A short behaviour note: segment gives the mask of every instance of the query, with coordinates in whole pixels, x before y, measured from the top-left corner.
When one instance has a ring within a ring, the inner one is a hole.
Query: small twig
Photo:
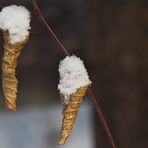
[[[41,11],[40,10],[36,1],[37,0],[33,0],[32,3],[33,3],[34,11],[35,15],[41,20],[42,23],[43,21],[43,25],[44,24],[46,28],[49,33],[49,35],[50,33],[52,37],[60,48],[64,51],[66,55],[70,56],[70,55],[67,50],[56,36],[52,30],[43,16]]]
[[[43,15],[37,3],[37,0],[32,0],[32,2],[34,9],[35,14],[40,20],[46,28],[50,35],[51,35],[55,42],[66,55],[70,56],[70,53],[68,51],[63,45],[57,37],[53,31],[48,24]],[[113,139],[110,131],[106,121],[105,118],[105,117],[98,103],[97,102],[95,97],[93,93],[92,92],[91,88],[89,86],[89,90],[88,90],[90,94],[90,97],[95,109],[98,114],[98,116],[99,116],[103,126],[106,134],[108,137],[110,143],[112,147],[112,148],[116,148],[115,143]]]
[[[104,115],[98,103],[97,102],[95,97],[90,87],[89,87],[88,91],[91,97],[90,97],[95,108],[99,116],[104,128],[106,135],[107,135],[111,145],[112,145],[112,148],[116,148],[115,143],[112,137],[110,130],[108,126]]]

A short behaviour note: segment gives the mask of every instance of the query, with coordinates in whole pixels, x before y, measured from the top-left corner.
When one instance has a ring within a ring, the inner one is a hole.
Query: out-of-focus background
[[[90,0],[92,1],[84,0],[40,0],[40,6],[46,19],[66,48],[72,53],[81,57],[84,61],[89,73],[91,79],[93,83],[93,89],[97,98],[105,115],[118,148],[148,148],[148,104],[148,42],[148,0]],[[17,76],[19,80],[19,88],[17,104],[18,106],[18,111],[14,113],[4,110],[4,97],[1,86],[0,92],[1,96],[0,105],[0,142],[2,148],[42,148],[53,147],[51,148],[63,147],[57,145],[57,140],[60,132],[61,116],[62,108],[57,88],[58,80],[58,64],[65,56],[60,49],[56,45],[43,26],[33,14],[30,0],[0,0],[0,8],[11,4],[24,5],[32,12],[31,33],[30,39],[20,55],[17,71]],[[87,96],[82,106],[74,131],[64,148],[82,147],[89,148],[111,148],[109,144],[99,119],[93,110],[92,105]],[[3,53],[3,41],[1,32],[0,45],[0,54],[1,60]]]

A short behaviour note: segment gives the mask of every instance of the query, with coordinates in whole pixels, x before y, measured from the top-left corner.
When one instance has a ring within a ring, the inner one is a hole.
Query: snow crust
[[[12,5],[10,6],[4,7],[0,13],[0,28],[5,31],[8,31],[10,36],[10,41],[13,45],[14,44],[21,41],[25,40],[26,36],[30,35],[29,34],[29,29],[31,28],[30,25],[30,13],[24,6],[20,6]]]
[[[89,78],[88,74],[83,62],[80,58],[74,55],[72,56],[68,56],[61,61],[59,67],[59,72],[60,78],[58,86],[58,88],[60,92],[64,97],[65,100],[64,100],[67,105],[69,103],[70,95],[74,94],[80,87],[83,87],[91,84],[91,82]]]

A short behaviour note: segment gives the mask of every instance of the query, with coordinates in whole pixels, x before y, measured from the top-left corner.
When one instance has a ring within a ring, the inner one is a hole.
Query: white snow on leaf
[[[21,41],[25,40],[26,36],[30,35],[29,34],[29,29],[31,28],[30,25],[30,13],[24,6],[20,6],[12,5],[10,6],[4,7],[0,13],[0,28],[5,31],[8,31],[10,36],[10,41],[13,45],[14,44]]]
[[[70,97],[70,95],[74,94],[79,88],[86,86],[91,84],[91,80],[90,82],[89,77],[86,69],[83,62],[80,58],[73,55],[74,56],[68,56],[61,61],[59,67],[59,72],[60,78],[58,86],[58,88],[60,92],[64,97],[65,100],[64,100],[66,104],[68,104]]]

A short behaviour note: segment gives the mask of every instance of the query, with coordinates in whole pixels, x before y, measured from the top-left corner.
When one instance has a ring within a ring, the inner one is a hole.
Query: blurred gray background
[[[148,29],[148,0],[82,0],[40,0],[40,7],[42,10],[45,17],[61,41],[70,52],[81,57],[84,61],[89,73],[91,79],[93,83],[93,89],[99,103],[104,112],[114,138],[118,148],[148,148],[148,120],[147,116],[148,112],[148,103],[147,99],[148,95]],[[62,51],[58,49],[51,37],[49,35],[44,27],[32,13],[31,32],[30,40],[23,50],[19,60],[17,71],[17,76],[19,80],[19,90],[17,103],[18,105],[18,109],[32,107],[41,108],[39,106],[60,104],[60,100],[57,89],[58,79],[58,67],[59,61],[65,57]],[[92,127],[94,131],[94,147],[110,148],[112,146],[109,145],[100,121],[94,111],[94,123],[92,120]],[[24,5],[32,12],[32,6],[30,0],[0,0],[0,8],[12,4]],[[5,114],[3,95],[2,89],[0,89],[1,99],[0,105],[1,114]],[[3,54],[3,45],[2,34],[1,32],[0,51],[1,58]],[[91,106],[89,100],[87,106]]]
[[[1,147],[4,148],[83,148],[81,147],[89,148],[93,148],[94,146],[94,140],[93,123],[92,110],[87,103],[84,103],[81,107],[79,113],[76,126],[75,127],[72,133],[69,137],[65,145],[60,145],[59,146],[58,141],[60,137],[61,125],[62,118],[61,113],[62,109],[61,105],[57,104],[45,106],[35,107],[27,107],[19,109],[15,113],[11,112],[12,113],[9,112],[1,113],[0,122],[0,139]]]

